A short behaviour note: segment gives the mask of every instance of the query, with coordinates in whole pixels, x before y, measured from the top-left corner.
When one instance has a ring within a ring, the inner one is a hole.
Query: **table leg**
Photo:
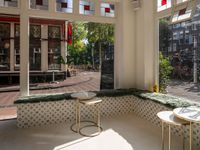
[[[182,128],[182,138],[183,146],[183,150],[185,150],[185,134],[184,133],[185,129],[185,125],[183,125]]]
[[[81,115],[80,112],[80,103],[78,101],[78,134],[80,130]]]
[[[164,122],[162,120],[162,150],[164,150]]]
[[[78,132],[78,100],[76,100],[76,132]]]
[[[100,128],[101,124],[100,119],[100,109],[99,105],[97,105],[98,109],[98,128],[100,133]]]
[[[190,143],[189,141],[190,145],[190,150],[192,150],[192,122],[190,122]]]
[[[171,126],[169,124],[169,150],[171,149]]]

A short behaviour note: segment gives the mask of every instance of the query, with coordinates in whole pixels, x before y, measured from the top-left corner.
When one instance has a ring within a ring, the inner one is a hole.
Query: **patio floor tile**
[[[161,150],[161,136],[160,129],[152,125],[148,122],[137,117],[133,114],[130,114],[119,117],[107,118],[108,119],[102,118],[102,126],[104,130],[100,135],[92,138],[83,137],[78,134],[71,131],[70,128],[70,124],[61,124],[42,127],[23,129],[18,129],[16,126],[16,120],[0,122],[0,132],[1,150],[13,150],[11,149],[20,150]],[[172,150],[180,150],[182,145],[178,137],[172,136]]]

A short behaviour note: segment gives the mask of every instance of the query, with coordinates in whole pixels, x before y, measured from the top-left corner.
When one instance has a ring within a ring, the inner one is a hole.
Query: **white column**
[[[115,27],[115,78],[115,88],[133,88],[135,85],[135,55],[136,51],[135,46],[135,39],[136,41],[135,34],[135,14],[131,1],[121,1],[116,7],[117,13],[116,15],[117,19]]]
[[[79,14],[79,0],[74,0],[73,3],[73,14]]]
[[[154,10],[154,0],[148,0],[148,2],[144,0],[143,0],[141,9],[137,11],[136,15],[137,19],[137,25],[136,29],[137,32],[136,36],[137,36],[136,40],[137,38],[136,46],[137,44],[136,69],[136,78],[137,88],[142,89],[148,90],[152,90],[153,87],[156,82],[157,77],[156,74],[157,70],[155,65],[157,64],[157,60],[155,59],[158,59],[157,54],[156,46],[155,37],[157,33],[155,33],[155,27],[158,27],[155,23]]]
[[[67,42],[66,41],[62,41],[61,44],[61,55],[66,63],[67,59],[67,57],[66,59],[67,53]],[[64,26],[65,30],[63,29],[65,32],[64,34],[61,34],[65,36],[61,38],[63,39],[67,39],[67,34],[68,24],[67,26],[68,22],[66,21]],[[61,64],[61,71],[66,71],[67,67],[67,65],[65,64]]]
[[[49,1],[48,5],[50,5],[48,7],[50,12],[55,12],[56,10],[56,0],[49,0],[48,3]]]
[[[101,2],[99,1],[95,1],[95,14],[96,16],[100,16],[100,6]]]
[[[11,39],[10,44],[10,71],[14,71],[14,67],[15,63],[14,58],[15,54],[14,47],[14,39]],[[14,38],[14,23],[9,24],[12,26],[10,26],[11,28],[10,37]]]
[[[48,71],[48,41],[46,40],[42,40],[41,43],[41,70],[45,72],[46,71]],[[41,28],[41,38],[44,39],[48,39],[48,25],[42,25]]]
[[[29,95],[29,17],[27,12],[28,6],[28,1],[24,1],[23,3],[19,3],[21,4],[20,11],[20,94],[21,96],[25,96]]]

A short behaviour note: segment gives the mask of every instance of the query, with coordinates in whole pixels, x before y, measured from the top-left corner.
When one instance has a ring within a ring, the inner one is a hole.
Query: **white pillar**
[[[67,45],[65,41],[64,43],[62,40],[61,45],[61,55],[65,62],[66,62],[66,51],[67,47],[66,49]],[[66,64],[61,64],[61,71],[66,71]]]
[[[73,3],[73,14],[79,14],[79,0],[74,0]]]
[[[22,1],[24,2],[19,4],[21,4],[20,15],[20,95],[23,96],[28,96],[29,94],[29,17],[27,12],[28,6],[28,1]]]
[[[48,3],[48,10],[51,12],[55,12],[56,10],[56,0],[49,0]]]
[[[99,1],[95,1],[95,16],[100,16],[101,15],[100,12],[100,6],[101,2]]]
[[[115,88],[133,88],[135,85],[135,55],[136,51],[135,46],[135,39],[136,41],[135,34],[135,14],[131,1],[122,1],[116,5],[116,10],[117,14],[116,15],[117,19],[115,27],[115,61],[114,59],[115,65],[115,70],[114,68],[115,76]]]
[[[154,87],[156,76],[156,72],[157,72],[155,68],[157,63],[156,64],[157,55],[155,37],[155,27],[156,27],[154,15],[154,0],[148,0],[148,3],[144,0],[142,0],[142,5],[141,9],[137,11],[136,15],[137,21],[136,32],[137,30],[136,37],[137,41],[136,42],[137,51],[136,60],[136,80],[137,88],[142,89],[148,90],[152,90],[153,85]]]
[[[66,59],[67,53],[67,42],[66,41],[62,41],[61,44],[61,55],[65,62],[67,61],[67,57]],[[63,37],[60,38],[63,39],[67,39],[67,34],[68,24],[67,26],[68,22],[66,20],[64,27],[65,29],[62,30],[66,32],[61,34]],[[67,67],[67,65],[65,64],[61,64],[61,71],[66,71]]]
[[[10,71],[14,71],[14,67],[15,63],[14,58],[15,54],[14,47],[14,39],[11,39],[10,44]],[[10,37],[14,38],[14,23],[11,23],[10,26],[11,30],[10,35]]]
[[[46,71],[48,71],[48,41],[46,40],[42,40],[41,43],[41,70],[45,72]],[[41,38],[44,39],[48,39],[48,25],[41,25]]]

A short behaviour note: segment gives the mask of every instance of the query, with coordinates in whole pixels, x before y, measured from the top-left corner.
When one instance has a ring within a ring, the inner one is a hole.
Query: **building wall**
[[[36,71],[42,72],[46,72],[49,70],[48,65],[48,40],[47,42],[48,36],[48,26],[54,25],[50,23],[53,23],[57,21],[52,22],[47,20],[33,19],[31,19],[31,21],[30,25],[34,24],[42,26],[41,27],[41,69],[40,69]],[[20,70],[18,69],[16,69],[15,60],[15,48],[14,44],[18,41],[14,38],[15,36],[15,25],[18,24],[19,24],[19,19],[12,16],[7,17],[3,16],[1,17],[0,15],[0,23],[6,23],[10,24],[10,56],[9,60],[10,64],[10,70],[6,72],[16,72]],[[66,59],[65,55],[66,57],[67,42],[63,41],[60,42],[61,46],[61,56]],[[63,32],[64,31],[63,27],[67,27],[65,21],[63,21],[58,23],[61,29],[61,36],[62,34],[61,40],[65,36]],[[66,71],[66,65],[62,64],[61,66],[61,70],[59,71]],[[4,71],[0,69],[0,73],[3,73]],[[35,39],[30,39],[33,40]],[[16,23],[15,21],[16,19]]]

